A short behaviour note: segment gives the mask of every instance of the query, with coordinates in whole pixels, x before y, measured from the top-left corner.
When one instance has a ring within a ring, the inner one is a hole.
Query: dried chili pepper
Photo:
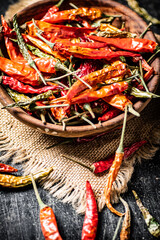
[[[119,49],[120,49],[137,52],[149,52],[153,53],[157,46],[157,43],[151,40],[146,39],[134,38],[109,38],[101,37],[90,35],[87,36],[87,37],[92,40],[103,42],[108,44],[107,45],[113,46]],[[123,54],[122,55],[123,57]]]
[[[0,163],[0,172],[17,172],[18,170],[9,165],[5,165],[7,164]]]
[[[120,94],[115,94],[115,95],[103,98],[104,102],[105,101],[112,106],[122,111],[124,111],[126,105],[132,104],[132,103],[127,97],[127,96],[122,93],[118,93]]]
[[[102,98],[116,94],[118,94],[124,91],[128,88],[128,83],[124,81],[125,82],[113,83],[113,84],[102,87],[98,90],[85,90],[83,94],[83,91],[79,96],[75,97],[74,98],[70,100],[71,104],[82,103],[86,103],[94,101],[100,98]]]
[[[119,115],[119,114],[121,111],[119,109],[113,108],[103,114],[102,116],[97,119],[100,121],[106,121],[115,117],[118,115]]]
[[[2,84],[5,85],[9,86],[11,89],[21,93],[30,94],[40,94],[48,91],[51,90],[61,89],[62,87],[57,85],[57,84],[52,85],[50,86],[46,86],[39,88],[34,88],[29,85],[25,85],[16,79],[12,77],[4,76],[3,75],[0,79],[0,83],[2,80]]]
[[[32,68],[24,64],[20,64],[17,62],[12,61],[6,58],[0,57],[0,70],[2,71],[8,75],[15,78],[20,81],[31,85],[33,86],[37,86],[41,84],[42,83],[37,72]]]
[[[138,98],[159,98],[160,96],[160,95],[156,95],[156,94],[150,92],[142,91],[140,89],[133,87],[132,87],[130,92],[130,96],[131,95]]]
[[[85,48],[78,46],[73,46],[63,42],[57,40],[54,46],[54,49],[58,51],[62,54],[65,54],[65,56],[69,56],[72,55],[75,57],[83,59],[107,59],[105,60],[110,61],[113,59],[121,57],[119,56],[129,57],[133,57],[140,56],[140,54],[127,51],[114,51],[109,48],[102,48],[98,50],[98,49]]]
[[[32,183],[30,175],[24,176],[17,176],[2,174],[0,174],[0,185],[4,187],[15,188],[25,187],[26,186]],[[49,167],[51,168],[45,168],[34,173],[34,176],[35,180],[38,180],[49,175],[50,172],[53,171],[53,168]]]
[[[125,208],[125,214],[123,222],[122,227],[120,234],[120,240],[126,240],[130,239],[130,235],[131,219],[131,215],[128,203],[121,197],[120,198],[120,199],[123,204]]]
[[[33,186],[35,193],[40,209],[40,218],[41,228],[44,236],[46,240],[62,240],[62,239],[59,233],[57,224],[56,219],[56,218],[52,209],[52,208],[44,204],[41,199],[38,192],[34,178],[35,178],[34,175],[31,174],[31,178]]]
[[[56,25],[45,22],[39,21],[40,20],[35,20],[35,22],[38,28],[42,31],[43,31],[42,35],[52,42],[54,40],[58,38],[64,38],[68,39],[73,38],[77,38],[83,36],[83,34],[88,34],[95,30],[97,28],[89,27],[90,28],[84,27],[81,28],[77,27],[73,27],[62,25]],[[34,25],[33,22],[27,22],[27,28],[26,33],[32,36],[36,36],[37,30]]]
[[[86,208],[85,217],[83,225],[82,234],[82,240],[87,240],[89,239],[94,240],[96,236],[98,221],[98,215],[97,206],[93,191],[91,186],[88,180],[86,183]]]
[[[66,10],[58,12],[56,12],[52,14],[52,12],[51,12],[45,15],[48,15],[40,20],[43,21],[50,23],[59,23],[69,20],[67,21],[71,21],[76,20],[77,16],[84,17],[85,17],[91,20],[97,19],[101,17],[102,13],[100,9],[94,8],[90,8],[82,7],[82,8]]]
[[[157,221],[150,213],[147,208],[144,207],[140,199],[137,194],[133,189],[132,191],[136,200],[136,202],[141,212],[142,212],[143,216],[148,228],[149,233],[155,237],[159,238],[160,236],[160,225]]]
[[[53,16],[52,15],[59,11],[59,7],[60,7],[64,0],[60,0],[57,4],[48,9],[47,13],[45,14],[41,20],[44,21],[47,19],[49,19]]]
[[[119,212],[115,209],[113,207],[111,204],[110,200],[112,187],[114,181],[115,181],[119,171],[122,161],[124,158],[124,154],[123,145],[125,129],[126,125],[127,117],[127,105],[125,108],[125,114],[123,124],[122,132],[120,141],[118,149],[116,151],[114,160],[108,174],[107,182],[105,186],[104,191],[105,200],[106,204],[110,211],[114,213],[119,216],[123,216],[123,214]]]
[[[106,81],[107,79],[111,79],[124,74],[126,71],[126,64],[120,62],[120,61],[116,61],[112,66],[109,66],[100,70],[95,71],[83,77],[82,79],[91,86],[95,86],[98,82],[99,83]],[[68,98],[66,99],[70,101],[72,98],[85,89],[86,89],[86,87],[81,81],[77,80],[72,86],[69,90],[66,97]]]
[[[113,154],[109,156],[105,159],[99,161],[94,163],[90,166],[86,166],[86,165],[76,160],[75,160],[68,156],[64,155],[61,155],[64,157],[88,169],[92,172],[96,174],[98,174],[108,170],[111,167],[115,157],[115,154]],[[124,157],[125,161],[127,159],[141,147],[148,142],[145,140],[141,140],[143,141],[136,142],[134,143],[130,146],[124,148]],[[83,142],[87,142],[89,140],[87,139],[82,139]],[[76,140],[78,143],[81,142],[81,139],[76,139]],[[67,140],[66,143],[70,142],[74,140]],[[65,144],[64,142],[63,144]],[[104,136],[104,133],[103,134]],[[94,141],[94,138],[93,139]]]
[[[5,44],[7,51],[8,54],[11,60],[24,60],[24,58],[20,52],[18,47],[16,43],[15,44],[12,40],[11,41],[9,37],[4,37],[5,39]]]
[[[29,66],[33,68],[37,73],[39,77],[44,84],[45,86],[46,84],[45,80],[44,78],[40,71],[38,70],[36,65],[29,52],[28,51],[28,50],[21,34],[20,31],[17,21],[17,16],[16,13],[13,17],[13,26],[17,36],[18,44],[20,51],[25,59],[28,61]]]

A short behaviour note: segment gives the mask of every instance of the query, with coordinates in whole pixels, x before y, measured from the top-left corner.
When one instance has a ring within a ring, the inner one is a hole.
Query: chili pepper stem
[[[79,9],[78,8],[75,4],[71,3],[68,4],[75,9]]]
[[[75,163],[79,164],[80,166],[84,167],[92,172],[94,172],[92,167],[90,167],[72,158],[63,154],[61,154],[61,156],[66,158],[70,160]]]
[[[138,112],[133,109],[133,105],[132,104],[128,104],[128,111],[134,115],[138,117],[140,117],[140,114]]]
[[[141,34],[139,37],[139,38],[143,38],[147,31],[148,31],[150,27],[150,26],[154,23],[150,22],[147,27]]]
[[[126,126],[127,118],[127,114],[128,106],[125,107],[124,116],[123,125],[122,130],[121,137],[120,141],[119,146],[116,152],[119,153],[125,152],[124,151],[123,145],[124,139],[124,135]]]
[[[92,118],[95,118],[95,115],[89,103],[85,103],[83,106],[83,108],[89,112],[91,114]]]
[[[55,6],[59,8],[62,4],[64,1],[65,0],[60,0]]]
[[[63,75],[58,77],[47,79],[47,82],[60,80],[61,79],[66,77],[72,75],[72,73],[76,73],[80,71],[81,70],[76,70],[76,71],[69,73]]]
[[[160,47],[158,46],[156,47],[156,51],[147,61],[147,63],[150,63],[154,58],[160,51]]]
[[[40,117],[43,124],[45,125],[46,123],[46,121],[44,113],[40,113]]]
[[[45,109],[57,107],[66,107],[70,105],[68,104],[56,104],[54,105],[40,106],[35,106],[34,109],[39,110],[41,109]]]
[[[46,207],[47,205],[43,203],[38,192],[38,191],[34,178],[32,173],[30,174],[33,186],[34,190],[38,203],[40,207],[40,209],[42,209]]]
[[[142,66],[142,62],[140,59],[139,62],[140,73],[139,77],[147,93],[148,91],[149,93],[149,91],[143,78],[143,71]]]
[[[115,240],[117,236],[119,228],[120,228],[120,225],[122,220],[122,216],[121,216],[118,221],[114,234],[112,238],[112,240]]]

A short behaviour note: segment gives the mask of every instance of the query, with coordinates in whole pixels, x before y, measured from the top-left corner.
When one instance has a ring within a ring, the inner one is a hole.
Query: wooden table
[[[17,190],[11,190],[0,188],[0,240],[40,240],[45,238],[42,236],[39,220],[39,208],[32,187],[26,187],[28,188]],[[136,204],[131,191],[132,189],[136,190],[145,206],[146,206],[155,218],[160,222],[160,208],[159,204],[160,196],[160,163],[160,151],[159,150],[152,161],[143,161],[141,165],[137,164],[132,178],[128,185],[128,192],[123,197],[129,204],[131,211],[132,218],[131,239],[140,240],[151,240],[155,238],[150,235],[142,216]],[[64,204],[60,201],[54,198],[46,191],[39,187],[39,192],[44,202],[52,207],[55,213],[57,219],[59,230],[63,240],[79,240],[81,237],[81,232],[84,218],[85,217],[76,213],[70,204]],[[111,240],[119,218],[109,212],[109,211],[106,207],[99,215],[99,223],[98,227],[97,240]],[[140,2],[150,13],[156,17],[160,16],[159,0],[153,0],[152,2],[148,0],[141,0]],[[7,0],[1,0],[0,14],[4,14],[8,6],[11,1]],[[160,34],[160,29],[154,25],[153,30]],[[122,206],[118,204],[117,209],[123,212]],[[126,4],[125,0],[121,0],[120,3]]]

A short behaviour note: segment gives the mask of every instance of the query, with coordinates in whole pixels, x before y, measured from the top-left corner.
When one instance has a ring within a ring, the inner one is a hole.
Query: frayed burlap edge
[[[112,190],[112,203],[117,203],[119,200],[119,195],[127,191],[127,184],[130,180],[134,169],[134,164],[137,162],[141,162],[142,159],[152,159],[156,152],[159,148],[160,140],[160,128],[155,128],[150,135],[150,140],[147,144],[142,147],[129,159],[124,161],[121,167],[116,180],[113,185]],[[85,190],[79,189],[75,182],[73,185],[62,176],[55,171],[53,171],[50,176],[45,179],[41,181],[41,185],[51,193],[55,197],[61,199],[63,203],[71,203],[78,213],[85,213]],[[0,161],[7,162],[12,156],[12,163],[14,164],[18,163],[22,163],[23,168],[25,175],[38,170],[45,167],[44,162],[42,163],[34,158],[34,154],[28,152],[24,149],[16,147],[15,139],[11,139],[2,132],[4,131],[0,131],[0,151],[6,152],[0,157]],[[101,211],[105,205],[105,200],[103,195],[97,202],[99,211]],[[11,128],[13,123],[11,122]]]

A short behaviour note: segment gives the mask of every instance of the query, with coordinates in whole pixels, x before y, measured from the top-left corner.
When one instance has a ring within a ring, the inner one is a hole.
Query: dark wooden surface
[[[0,240],[43,240],[44,238],[41,232],[39,220],[39,209],[32,187],[26,187],[28,188],[17,190],[11,190],[0,188]],[[140,212],[136,204],[133,196],[131,190],[135,189],[139,195],[142,201],[152,214],[160,223],[160,207],[159,203],[160,197],[160,151],[158,151],[153,159],[149,161],[143,161],[141,165],[136,164],[134,173],[130,182],[128,185],[128,192],[123,197],[129,204],[131,211],[132,218],[131,239],[138,240],[144,239],[145,240],[154,240],[155,238],[150,235]],[[77,240],[81,239],[81,233],[84,217],[84,216],[77,214],[70,204],[64,204],[60,201],[54,198],[46,191],[39,187],[40,194],[44,202],[53,208],[57,219],[59,230],[61,235],[64,240]],[[98,227],[97,240],[111,240],[118,220],[118,218],[109,212],[106,207],[99,215],[99,223]],[[153,16],[160,18],[159,0],[139,0],[140,4],[144,6]],[[4,0],[0,0],[0,13],[3,14],[6,10],[9,4],[17,1]],[[160,33],[160,29],[155,25],[153,28],[155,32]],[[123,210],[121,204],[118,204],[116,209]],[[126,5],[126,1],[122,0],[120,2]],[[21,166],[18,167],[21,171]]]

